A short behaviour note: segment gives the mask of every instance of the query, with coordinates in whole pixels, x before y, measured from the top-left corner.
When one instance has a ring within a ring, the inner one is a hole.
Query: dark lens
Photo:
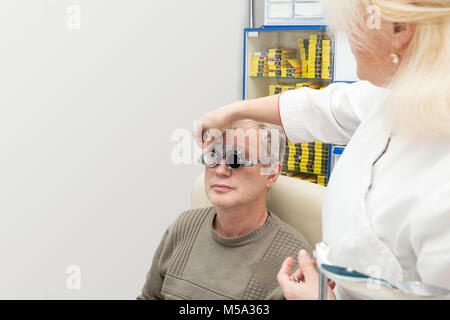
[[[231,152],[227,153],[226,159],[226,163],[229,168],[235,169],[239,169],[241,166],[241,160],[237,151],[233,151],[235,152]]]

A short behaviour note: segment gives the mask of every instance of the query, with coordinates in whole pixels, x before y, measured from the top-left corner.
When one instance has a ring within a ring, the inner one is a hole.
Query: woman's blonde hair
[[[327,17],[332,28],[344,31],[350,38],[350,42],[357,48],[364,47],[368,50],[375,50],[376,44],[368,42],[366,34],[371,30],[369,25],[375,21],[369,21],[371,15],[378,13],[383,20],[394,23],[412,23],[416,24],[414,35],[409,43],[401,54],[401,60],[398,70],[388,86],[391,90],[383,106],[383,111],[389,126],[393,129],[394,133],[414,141],[424,138],[450,138],[450,0],[321,0]]]

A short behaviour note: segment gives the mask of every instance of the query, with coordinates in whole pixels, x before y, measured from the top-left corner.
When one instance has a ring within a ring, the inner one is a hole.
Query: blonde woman
[[[348,145],[330,177],[323,206],[323,238],[330,248],[329,259],[331,263],[391,281],[417,281],[450,289],[450,0],[321,0],[326,14],[333,28],[346,32],[358,65],[358,76],[362,81],[352,84],[333,84],[320,91],[307,88],[284,92],[280,95],[233,103],[203,115],[195,131],[197,143],[210,144],[208,140],[202,141],[203,134],[208,128],[224,129],[229,123],[242,118],[282,125],[291,143],[314,141]],[[311,257],[303,252],[299,256],[299,268],[295,274],[304,280],[299,283],[290,277],[294,260],[290,257],[285,260],[278,275],[278,280],[287,299],[316,299],[318,295],[318,276]],[[334,292],[329,288],[328,298],[356,299],[366,298],[337,285]]]

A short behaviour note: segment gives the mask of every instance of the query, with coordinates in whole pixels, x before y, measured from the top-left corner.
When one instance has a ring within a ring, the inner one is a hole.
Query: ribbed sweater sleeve
[[[164,234],[162,239],[154,255],[151,267],[146,277],[146,281],[143,287],[141,294],[136,298],[139,300],[163,300],[164,298],[161,293],[162,286],[164,281],[165,273],[167,269],[166,263],[170,261],[170,258],[173,252],[173,247],[172,238],[170,230],[172,228],[168,228]]]
[[[174,275],[181,275],[189,257],[190,248],[192,247],[199,229],[207,215],[213,208],[203,208],[195,210],[188,210],[182,213],[170,227],[166,231],[154,255],[151,267],[146,277],[146,281],[143,287],[142,292],[137,298],[139,300],[165,300],[164,296],[162,292],[163,284],[167,273]],[[179,250],[175,251],[177,245]]]

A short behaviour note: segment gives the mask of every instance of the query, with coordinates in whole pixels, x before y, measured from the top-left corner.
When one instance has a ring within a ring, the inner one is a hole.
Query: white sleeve
[[[450,289],[450,182],[440,186],[438,192],[434,193],[432,197],[427,197],[423,204],[417,207],[413,219],[410,224],[410,241],[414,252],[417,258],[416,269],[423,283],[434,285]]]
[[[278,104],[280,119],[287,138],[292,143],[320,141],[328,143],[346,145],[355,131],[381,101],[388,90],[372,85],[369,81],[360,81],[352,84],[344,83],[334,83],[321,90],[317,90],[304,87],[299,89],[287,91],[281,94],[279,98]]]

